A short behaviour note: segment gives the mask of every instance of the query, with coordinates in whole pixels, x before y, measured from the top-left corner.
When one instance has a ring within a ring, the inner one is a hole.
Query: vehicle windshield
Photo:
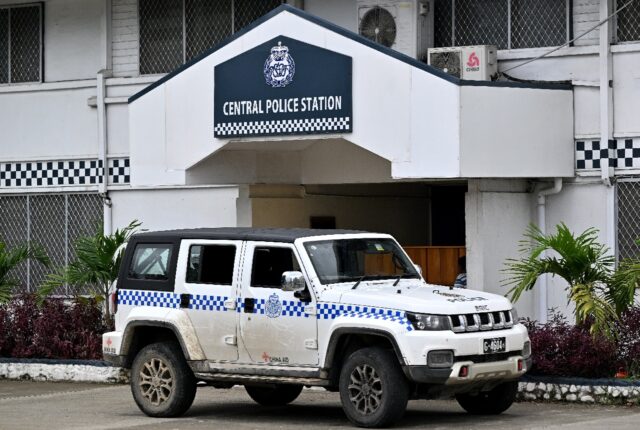
[[[358,238],[356,239],[345,239],[318,241],[309,242],[304,245],[321,283],[328,284],[353,281],[379,279],[418,278],[420,277],[413,264],[396,243],[392,239],[378,238]]]

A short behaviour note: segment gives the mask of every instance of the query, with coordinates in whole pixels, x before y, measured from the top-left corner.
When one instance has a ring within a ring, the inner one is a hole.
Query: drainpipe
[[[537,210],[538,226],[542,233],[546,235],[546,196],[557,194],[562,190],[563,183],[561,178],[555,178],[553,186],[539,191],[537,197]],[[537,320],[543,324],[547,322],[548,296],[547,291],[547,275],[545,274],[538,279],[538,315]],[[542,253],[541,257],[544,258],[546,253]]]
[[[105,235],[111,234],[112,230],[112,203],[108,193],[108,181],[109,177],[108,162],[108,149],[107,122],[106,105],[105,101],[106,97],[106,78],[110,77],[110,70],[100,70],[97,75],[97,97],[98,149],[98,157],[99,161],[102,165],[102,170],[101,181],[98,185],[99,193],[103,200],[103,230]]]
[[[616,158],[613,134],[614,127],[613,94],[613,62],[611,48],[611,43],[613,36],[613,26],[611,21],[606,21],[599,30],[599,106],[600,115],[599,120],[601,149],[607,149],[608,160],[601,160],[601,180],[607,188],[606,207],[606,227],[605,232],[607,245],[611,250],[616,250],[615,192],[612,187],[614,183],[615,168],[610,161]],[[610,15],[613,9],[613,0],[600,0],[599,13],[601,20]]]

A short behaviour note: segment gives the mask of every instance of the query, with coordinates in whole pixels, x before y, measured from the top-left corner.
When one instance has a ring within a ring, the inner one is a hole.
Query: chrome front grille
[[[500,311],[496,312],[491,312],[467,314],[453,315],[449,317],[452,329],[456,333],[474,332],[507,329],[513,327],[513,316],[511,311]]]

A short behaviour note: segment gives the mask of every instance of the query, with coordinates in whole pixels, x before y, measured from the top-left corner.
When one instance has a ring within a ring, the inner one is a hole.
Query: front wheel
[[[396,356],[392,351],[375,347],[371,347],[358,350],[347,359],[341,370],[339,382],[340,395],[343,409],[349,420],[357,426],[373,428],[392,425],[402,417],[406,409],[409,393],[408,384],[399,364]]]
[[[263,406],[284,406],[294,401],[298,397],[302,390],[302,385],[283,385],[265,386],[245,386],[246,391],[254,401]]]
[[[461,407],[469,413],[477,415],[497,415],[507,410],[515,400],[518,390],[518,381],[504,382],[491,390],[486,392],[481,392],[475,395],[467,394],[458,394],[456,398]]]
[[[148,345],[141,350],[134,359],[131,370],[131,391],[138,406],[146,415],[154,417],[175,417],[184,414],[191,406],[196,395],[197,382],[191,370],[185,360],[179,346],[174,343],[161,342]]]

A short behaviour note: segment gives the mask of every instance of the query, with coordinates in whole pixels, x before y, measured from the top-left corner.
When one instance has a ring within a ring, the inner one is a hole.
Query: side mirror
[[[283,291],[295,292],[299,292],[304,291],[306,287],[306,283],[304,277],[302,273],[298,271],[287,271],[282,274],[281,281],[281,287]]]
[[[420,275],[421,276],[423,275],[422,271],[422,267],[420,265],[416,264],[414,264],[414,267],[416,270]]]

